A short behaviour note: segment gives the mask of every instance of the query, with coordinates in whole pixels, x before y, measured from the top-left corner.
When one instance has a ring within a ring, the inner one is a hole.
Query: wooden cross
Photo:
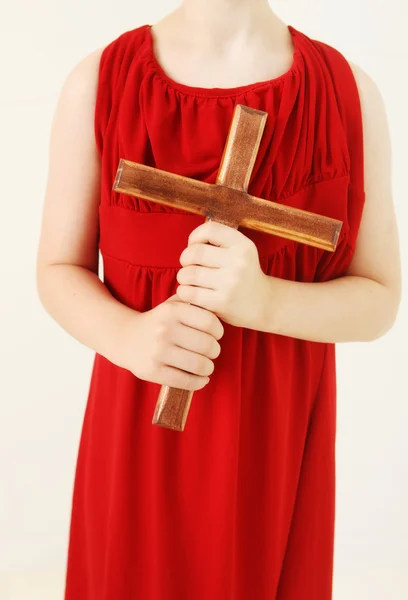
[[[267,118],[267,113],[242,105],[236,105],[216,182],[216,184],[210,184],[126,160],[121,158],[112,190],[205,216],[209,220],[220,222],[236,229],[241,226],[268,233],[331,251],[335,250],[342,225],[341,221],[252,196],[247,193],[248,185],[256,158]],[[152,423],[178,431],[183,431],[193,395],[191,391],[162,386],[157,402]]]

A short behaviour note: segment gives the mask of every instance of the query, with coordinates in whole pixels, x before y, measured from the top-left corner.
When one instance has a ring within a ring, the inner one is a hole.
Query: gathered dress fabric
[[[183,433],[151,424],[160,388],[95,353],[76,466],[66,573],[65,600],[329,600],[332,596],[335,514],[336,382],[335,344],[318,342],[223,324],[225,331],[210,383],[194,395]],[[200,88],[177,82],[166,73],[155,55],[151,25],[144,25],[120,34],[102,50],[95,108],[95,140],[101,161],[101,191],[99,207],[99,246],[103,262],[103,280],[113,297],[137,311],[148,311],[176,293],[180,256],[188,242],[188,236],[205,218],[112,190],[120,158],[210,183],[215,183],[235,106],[241,104],[269,113],[248,190],[254,196],[342,220],[337,250],[332,252],[276,236],[240,228],[257,245],[262,271],[271,276],[299,282],[323,282],[345,275],[353,256],[364,203],[362,115],[357,85],[349,63],[338,50],[289,26],[294,48],[291,69],[274,79],[232,88]]]

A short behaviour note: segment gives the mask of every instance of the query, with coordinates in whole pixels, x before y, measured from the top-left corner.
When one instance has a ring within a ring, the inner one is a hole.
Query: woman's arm
[[[49,149],[49,168],[40,238],[37,257],[37,287],[40,299],[45,309],[65,330],[82,343],[116,363],[120,361],[119,344],[118,340],[130,314],[135,312],[114,299],[98,276],[98,210],[100,191],[100,161],[96,147],[93,128],[98,72],[101,50],[98,49],[83,59],[70,73],[64,83],[57,105],[52,124]]]
[[[391,167],[391,145],[385,109],[381,95],[373,80],[359,67],[351,64],[358,86],[362,110],[364,138],[365,185],[366,199],[354,254],[347,275],[327,282],[304,283],[268,278],[266,282],[265,303],[258,320],[259,327],[264,330],[308,340],[327,342],[369,341],[379,338],[391,328],[395,321],[401,299],[401,270],[398,232],[392,196]]]
[[[391,152],[388,125],[381,96],[373,81],[362,71],[354,66],[362,107],[364,136],[366,200],[355,250],[348,272],[345,276],[325,282],[296,282],[265,275],[261,270],[255,244],[240,232],[215,222],[208,222],[195,229],[189,237],[189,244],[180,257],[182,268],[178,273],[178,295],[182,300],[212,311],[223,320],[234,325],[306,340],[329,343],[373,340],[385,334],[394,324],[400,301],[401,289],[400,259],[398,235],[391,190]]]
[[[100,165],[94,133],[95,102],[101,49],[84,58],[71,72],[62,89],[52,125],[49,159],[49,170],[37,262],[37,286],[40,299],[47,312],[73,337],[117,365],[129,370],[140,379],[183,389],[196,390],[203,388],[214,368],[213,360],[220,352],[219,340],[223,334],[223,328],[216,316],[202,309],[184,304],[175,295],[149,311],[138,312],[117,301],[98,277],[99,235]]]

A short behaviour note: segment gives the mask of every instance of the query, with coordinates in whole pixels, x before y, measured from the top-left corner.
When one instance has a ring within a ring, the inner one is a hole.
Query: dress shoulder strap
[[[347,141],[349,160],[349,168],[350,178],[347,217],[350,228],[348,239],[348,244],[353,252],[361,220],[365,197],[364,174],[364,147],[362,109],[357,82],[351,66],[345,56],[337,49],[321,41],[312,40],[313,45],[323,58],[331,75],[331,81],[334,88],[339,112],[343,125]]]
[[[100,156],[102,156],[103,142],[110,117],[117,107],[120,100],[121,94],[131,63],[137,54],[138,48],[143,40],[146,26],[142,26],[135,29],[124,32],[111,41],[103,50],[100,57],[95,107],[94,129],[97,148]]]

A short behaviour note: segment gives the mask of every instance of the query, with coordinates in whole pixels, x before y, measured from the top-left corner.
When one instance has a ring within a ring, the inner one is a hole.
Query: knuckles
[[[177,292],[180,298],[185,302],[194,303],[196,294],[195,289],[186,285],[181,285],[177,288]]]
[[[193,243],[184,249],[180,257],[180,262],[183,267],[190,265],[197,264],[201,264],[203,260],[204,256],[205,248],[201,245]]]
[[[177,279],[178,283],[183,284],[189,284],[194,285],[198,278],[198,271],[196,266],[186,266],[179,270],[177,274]]]
[[[185,370],[196,374],[200,376],[206,376],[211,375],[214,369],[214,365],[211,360],[201,355],[192,355],[189,360],[187,365],[185,366]]]
[[[212,313],[208,311],[205,316],[203,322],[203,330],[207,333],[211,335],[217,340],[221,338],[224,332],[223,328],[217,316]]]
[[[208,350],[208,356],[212,359],[217,359],[221,352],[221,347],[219,343],[215,341],[215,343],[211,344],[211,346]]]

